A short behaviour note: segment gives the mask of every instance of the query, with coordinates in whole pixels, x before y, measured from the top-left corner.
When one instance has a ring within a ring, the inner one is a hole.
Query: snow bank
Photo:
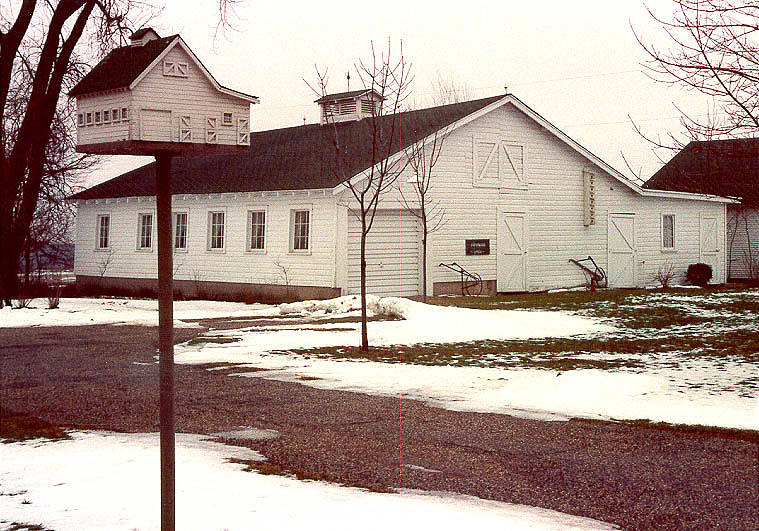
[[[430,529],[459,531],[472,526],[479,529],[618,529],[610,524],[545,509],[497,502],[457,494],[403,491],[399,494],[383,494],[331,484],[241,471],[243,466],[228,462],[229,458],[260,460],[261,456],[246,448],[228,446],[211,442],[198,435],[178,434],[176,449],[176,529],[210,529],[347,530]],[[3,504],[0,525],[15,522],[43,525],[54,529],[158,529],[160,514],[158,434],[129,434],[94,432],[73,432],[71,440],[0,444],[0,481]]]
[[[327,300],[313,300],[291,303],[279,304],[279,310],[281,315],[297,314],[314,317],[328,315],[341,314],[345,315],[360,314],[361,306],[361,300],[360,295],[349,295]],[[380,315],[391,318],[404,318],[404,311],[411,302],[407,299],[393,298],[381,298],[375,295],[367,294],[367,315],[371,317]]]

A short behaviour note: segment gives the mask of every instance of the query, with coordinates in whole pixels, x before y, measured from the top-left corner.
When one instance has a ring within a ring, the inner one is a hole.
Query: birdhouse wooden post
[[[107,155],[150,155],[156,157],[156,200],[158,243],[160,418],[161,436],[161,529],[173,530],[175,526],[173,322],[173,278],[171,228],[171,158],[177,156],[186,157],[241,153],[250,147],[250,104],[258,103],[258,98],[221,86],[190,49],[179,35],[162,38],[150,27],[133,33],[130,45],[115,49],[77,84],[69,94],[77,103],[77,152]]]

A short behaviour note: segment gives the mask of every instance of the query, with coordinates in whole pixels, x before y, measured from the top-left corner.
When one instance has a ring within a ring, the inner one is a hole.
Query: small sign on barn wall
[[[466,249],[466,255],[490,255],[490,239],[465,239]]]

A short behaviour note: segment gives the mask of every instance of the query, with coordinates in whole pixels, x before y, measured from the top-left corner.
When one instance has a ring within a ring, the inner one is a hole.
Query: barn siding
[[[431,188],[431,199],[439,202],[447,220],[443,229],[429,235],[428,266],[428,292],[432,293],[433,283],[459,281],[458,275],[436,264],[454,262],[488,280],[497,279],[497,232],[499,212],[524,212],[527,216],[527,290],[536,291],[582,285],[586,282],[583,272],[567,260],[592,256],[601,267],[608,269],[607,222],[609,213],[634,213],[636,229],[635,283],[640,286],[656,284],[655,276],[659,268],[671,262],[676,270],[675,282],[683,282],[687,265],[700,261],[699,234],[701,213],[716,216],[724,224],[724,204],[712,202],[643,197],[603,171],[510,104],[485,115],[456,130],[445,140],[443,151],[435,168],[436,177]],[[480,138],[501,138],[513,143],[524,145],[524,169],[528,189],[475,186],[473,182],[474,142]],[[596,223],[586,228],[583,223],[583,170],[596,174]],[[661,251],[661,213],[675,213],[677,252]],[[491,239],[491,254],[486,256],[466,256],[465,239]],[[414,178],[409,168],[399,179],[406,198],[414,197],[410,182]],[[388,194],[381,205],[390,209],[400,201],[398,194]],[[724,265],[720,265],[713,281],[724,281]],[[724,230],[718,234],[719,248],[724,250]]]
[[[218,196],[174,196],[173,211],[188,211],[188,250],[174,252],[175,278],[179,280],[274,284],[285,284],[283,267],[287,270],[289,285],[334,287],[335,244],[333,237],[335,225],[335,202],[331,194],[310,197],[304,193],[297,193],[290,197],[248,197],[243,194]],[[115,253],[105,276],[128,278],[157,278],[157,244],[154,220],[154,245],[152,251],[137,250],[138,213],[155,213],[155,198],[131,198],[116,200],[104,200],[80,202],[77,218],[77,237],[75,251],[75,274],[82,276],[99,276],[98,265],[109,253],[95,249],[96,220],[99,213],[110,213],[112,247]],[[311,248],[308,253],[298,254],[289,252],[290,209],[312,209],[311,226]],[[261,209],[267,210],[266,237],[266,249],[264,253],[246,251],[247,225],[247,211]],[[225,250],[207,250],[208,224],[208,212],[219,210],[226,211]]]
[[[730,204],[728,208],[727,241],[729,268],[729,278],[746,279],[752,278],[752,272],[749,266],[750,259],[754,261],[753,277],[756,277],[759,269],[759,209],[744,209]]]

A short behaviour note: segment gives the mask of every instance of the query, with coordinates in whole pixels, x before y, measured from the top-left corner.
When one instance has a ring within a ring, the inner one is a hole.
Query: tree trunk
[[[423,253],[422,260],[423,258],[422,279],[422,300],[425,304],[427,301],[427,233],[426,218],[423,224]]]
[[[360,265],[361,269],[360,273],[361,295],[361,317],[362,327],[361,346],[360,350],[367,353],[369,346],[368,342],[367,321],[366,285],[366,272],[367,268],[366,259],[366,240],[367,236],[366,227],[366,214],[362,208],[362,231],[360,245]]]
[[[24,251],[24,285],[28,291],[30,281],[31,257],[30,243],[31,242],[27,241]]]

